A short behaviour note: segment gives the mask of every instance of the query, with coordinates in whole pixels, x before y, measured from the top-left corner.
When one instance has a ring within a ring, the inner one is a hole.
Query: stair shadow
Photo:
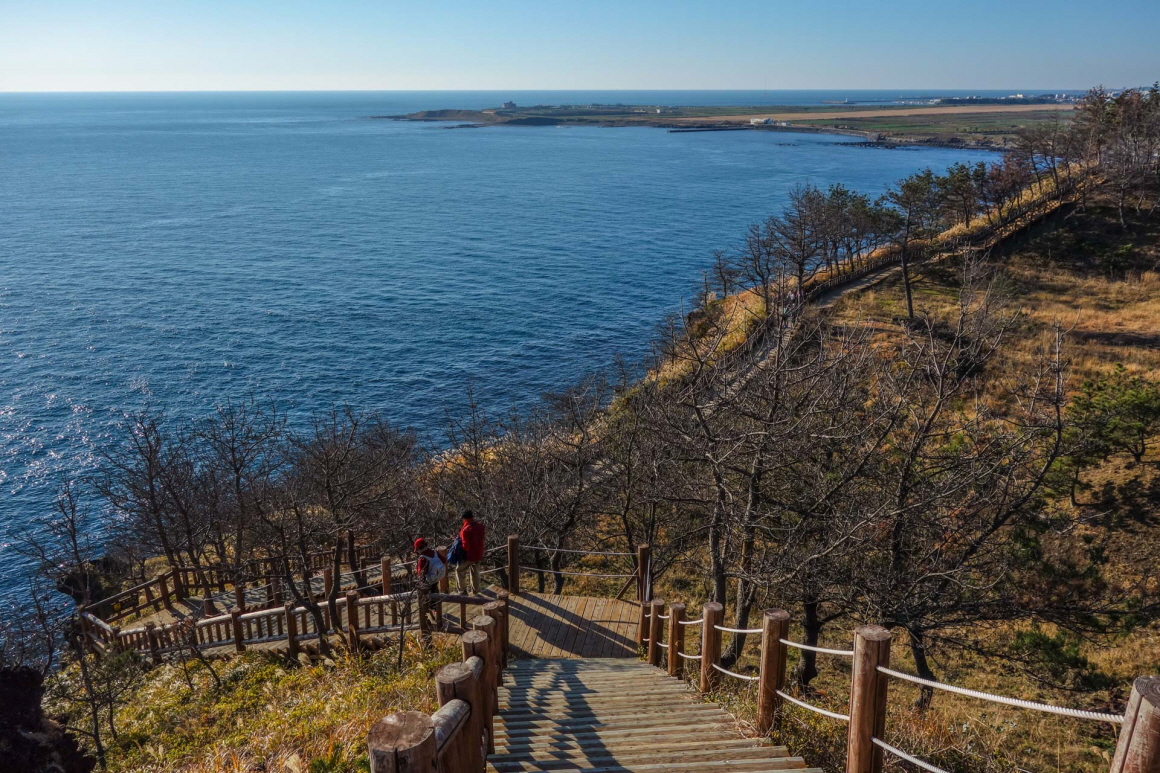
[[[603,621],[586,618],[562,606],[537,596],[521,595],[510,599],[509,606],[511,615],[525,625],[537,632],[539,639],[551,647],[558,647],[562,653],[574,656],[587,657],[631,658],[637,655],[637,645],[635,640],[616,632],[602,623],[619,624],[619,621]],[[594,633],[598,646],[584,645],[592,639]],[[611,651],[607,654],[601,655],[610,645]]]

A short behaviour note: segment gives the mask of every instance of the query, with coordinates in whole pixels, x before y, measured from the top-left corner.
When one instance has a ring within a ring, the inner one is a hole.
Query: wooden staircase
[[[488,769],[493,773],[520,773],[526,771],[613,773],[636,771],[643,773],[705,773],[728,770],[743,773],[792,770],[820,773],[820,769],[807,769],[802,758],[789,756],[786,749],[739,736],[734,718],[718,706],[701,702],[685,683],[635,659],[548,659],[511,661],[499,698],[499,714],[494,723],[495,754],[488,756]]]

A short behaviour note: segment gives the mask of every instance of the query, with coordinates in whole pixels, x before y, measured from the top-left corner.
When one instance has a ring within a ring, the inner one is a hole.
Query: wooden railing
[[[736,629],[723,626],[723,606],[713,601],[704,605],[700,619],[685,620],[686,605],[678,603],[667,605],[661,600],[644,602],[638,638],[645,645],[644,656],[652,666],[665,666],[670,675],[683,678],[688,665],[696,663],[700,693],[710,693],[726,678],[757,683],[757,731],[765,735],[774,729],[787,703],[848,725],[846,773],[881,773],[885,753],[933,773],[947,772],[883,741],[887,713],[889,680],[898,679],[933,690],[943,690],[994,703],[1086,720],[1122,725],[1111,773],[1157,773],[1160,769],[1160,676],[1142,677],[1135,681],[1125,715],[1081,710],[995,695],[929,680],[889,668],[892,632],[875,625],[860,626],[853,633],[852,649],[831,649],[802,644],[789,639],[790,614],[782,609],[768,609],[762,614],[762,628]],[[790,647],[850,659],[853,667],[847,713],[828,710],[791,696],[786,692],[787,654]],[[724,668],[721,664],[723,634],[761,636],[760,661],[755,674],[744,674]],[[687,653],[687,628],[700,627],[699,653]]]
[[[629,588],[635,585],[637,601],[646,599],[651,579],[651,553],[648,545],[640,545],[636,552],[583,551],[539,546],[521,546],[519,535],[508,535],[506,549],[506,564],[502,566],[504,573],[503,579],[509,592],[513,594],[520,594],[522,586],[521,575],[528,573],[543,576],[579,577],[597,579],[622,579],[626,580],[616,597],[621,598]],[[635,559],[624,571],[607,573],[585,572],[526,565],[521,561],[521,550],[541,551],[551,553],[594,555],[605,557]],[[499,567],[489,571],[497,571]]]
[[[277,575],[255,578],[231,586],[224,578],[224,570],[212,567],[178,567],[161,576],[78,611],[81,631],[96,652],[134,651],[157,660],[194,645],[202,649],[230,647],[238,653],[255,644],[284,641],[292,657],[301,652],[301,644],[321,636],[316,619],[306,607],[287,603],[292,595]],[[392,564],[388,556],[379,556],[377,568],[367,557],[369,548],[359,548],[359,566],[337,577],[339,592],[344,591],[333,616],[325,600],[329,598],[336,582],[330,565],[308,583],[296,582],[297,593],[319,603],[323,634],[341,633],[349,646],[355,647],[363,637],[388,631],[415,629],[426,635],[446,628],[443,611],[446,604],[458,604],[460,625],[466,619],[468,606],[494,603],[485,596],[450,596],[445,578],[436,594],[397,593],[394,582],[409,575],[410,566]],[[162,624],[150,621],[131,628],[121,628],[113,624],[137,612],[173,609],[175,604],[191,597],[188,589],[207,586],[227,588],[223,594],[202,598],[201,618],[191,617]],[[234,607],[227,612],[219,611],[218,606]],[[419,609],[430,610],[429,614],[418,614]]]
[[[418,771],[433,771],[437,773],[483,773],[486,769],[487,754],[494,752],[493,719],[498,712],[498,688],[501,684],[508,653],[508,617],[506,599],[500,599],[484,614],[470,620],[471,630],[465,631],[460,638],[463,661],[444,666],[435,676],[436,697],[441,708],[432,715],[411,711],[392,714],[377,722],[368,733],[368,754],[371,773],[414,773]]]

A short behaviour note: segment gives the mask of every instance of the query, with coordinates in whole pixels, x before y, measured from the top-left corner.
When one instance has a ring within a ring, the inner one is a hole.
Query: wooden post
[[[393,579],[390,560],[389,556],[383,555],[380,560],[382,589],[383,595],[393,595]],[[395,600],[390,602],[391,614],[391,625],[398,625],[398,604]]]
[[[422,649],[427,647],[431,644],[430,623],[428,616],[429,593],[425,588],[425,584],[419,581],[415,596],[416,598],[416,611],[418,619],[418,625],[420,633],[420,642]]]
[[[284,605],[288,648],[288,654],[291,659],[297,659],[300,650],[298,640],[297,619],[294,613],[294,605],[288,602]]]
[[[246,611],[245,592],[244,581],[236,581],[234,587],[235,606],[240,611],[244,613]]]
[[[447,563],[448,551],[448,546],[436,546],[435,552],[444,565],[445,571],[438,584],[438,591],[445,594],[450,593],[450,568]]]
[[[1111,768],[1111,773],[1155,773],[1160,770],[1160,676],[1138,677],[1133,685]]]
[[[855,629],[852,680],[850,698],[846,772],[851,773],[880,773],[883,765],[883,750],[871,741],[875,737],[882,737],[885,725],[888,677],[878,671],[878,667],[889,667],[891,632],[879,626],[867,625]]]
[[[351,590],[346,594],[345,601],[347,624],[347,641],[349,651],[353,653],[358,651],[359,644],[358,621],[358,605],[359,595],[357,590]]]
[[[503,606],[503,618],[501,622],[501,633],[502,667],[506,670],[510,656],[510,620],[511,612],[510,597],[508,592],[504,590],[497,591],[497,599]]]
[[[507,542],[507,558],[508,590],[511,595],[516,596],[520,594],[519,544],[519,539],[518,535],[509,535]]]
[[[334,580],[333,573],[333,569],[330,567],[326,567],[323,570],[324,597],[329,598],[333,589]]]
[[[171,571],[161,575],[158,579],[163,605],[168,610],[173,611],[173,601],[169,586],[169,579],[174,572]]]
[[[410,711],[389,715],[372,726],[368,734],[368,752],[370,773],[429,773],[436,769],[437,748],[433,720],[423,713]]]
[[[147,583],[144,587],[145,605],[151,605],[154,609],[154,611],[158,611],[160,606],[158,602],[155,598],[151,590],[151,586]]]
[[[282,604],[284,600],[282,589],[281,580],[278,576],[271,576],[271,590],[272,596],[271,603],[275,606]]]
[[[156,633],[156,625],[151,622],[146,624],[145,628],[147,641],[153,663],[159,665],[161,661],[160,649]]]
[[[708,693],[719,683],[719,674],[714,667],[720,663],[722,635],[715,627],[723,621],[723,605],[717,602],[710,602],[703,605],[701,659],[700,693]]]
[[[645,647],[648,639],[648,633],[651,623],[650,618],[651,608],[649,604],[645,602],[638,602],[638,619],[637,634],[636,638],[638,647]]]
[[[660,646],[663,636],[663,622],[662,617],[665,604],[663,600],[649,601],[650,611],[649,642],[647,653],[648,663],[653,666],[660,666],[662,647]]]
[[[240,622],[241,611],[237,609],[230,612],[234,642],[236,652],[245,652],[245,647],[241,621]]]
[[[186,586],[184,580],[184,570],[179,568],[173,569],[174,591],[174,598],[176,602],[181,602],[187,597]]]
[[[464,743],[460,744],[464,773],[479,772],[485,769],[482,741],[490,735],[491,725],[490,716],[485,716],[487,704],[485,694],[487,687],[483,682],[485,668],[483,661],[480,657],[473,657],[464,662],[448,664],[436,674],[436,692],[439,705],[443,706],[456,699],[466,702],[471,708],[468,724],[462,730]]]
[[[483,614],[495,620],[494,635],[494,645],[496,661],[496,674],[497,686],[502,686],[502,673],[505,666],[505,640],[507,624],[505,603],[497,600],[488,603],[482,606]]]
[[[788,637],[790,615],[785,610],[769,609],[763,613],[761,656],[758,687],[758,710],[757,731],[762,734],[768,734],[774,725],[781,699],[776,692],[785,688],[787,660],[787,647],[780,641]]]
[[[487,684],[491,685],[494,693],[499,684],[500,678],[498,673],[500,666],[500,642],[498,636],[498,627],[496,619],[482,613],[471,620],[471,626],[473,630],[482,631],[488,635],[488,645],[486,661]]]
[[[681,603],[674,603],[669,607],[668,663],[668,674],[673,677],[681,677],[683,673],[683,659],[681,655],[685,649],[685,626],[680,623],[684,620],[685,604]]]
[[[638,601],[642,602],[646,602],[650,600],[651,590],[649,579],[651,568],[650,564],[651,558],[651,549],[649,544],[638,545],[637,552],[637,571]]]
[[[491,730],[492,726],[491,719],[495,715],[498,704],[498,694],[494,687],[494,680],[491,676],[489,665],[493,645],[486,631],[477,629],[464,633],[460,638],[464,660],[468,660],[477,656],[483,663],[483,676],[482,691],[484,704],[481,708],[481,713],[485,718],[485,725],[489,753],[494,753],[495,749]],[[473,622],[480,619],[478,616]]]

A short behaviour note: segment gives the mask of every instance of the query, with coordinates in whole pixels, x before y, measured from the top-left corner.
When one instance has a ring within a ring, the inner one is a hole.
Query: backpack
[[[447,563],[452,566],[457,566],[463,562],[466,558],[466,552],[463,546],[462,541],[459,537],[456,537],[449,547]]]
[[[430,585],[434,585],[446,575],[446,566],[436,553],[429,557],[424,556],[427,562],[423,576],[423,581]]]

